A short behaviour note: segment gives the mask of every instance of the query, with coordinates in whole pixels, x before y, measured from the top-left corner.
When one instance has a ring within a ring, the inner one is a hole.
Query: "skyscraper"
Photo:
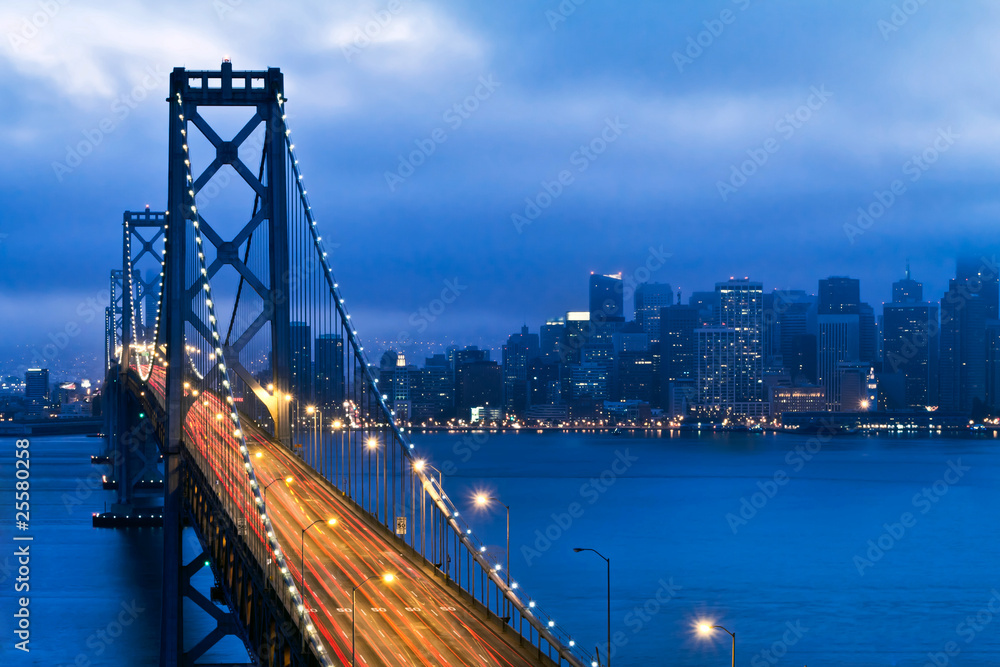
[[[909,263],[907,263],[905,278],[899,281],[893,283],[892,292],[892,301],[895,304],[918,303],[923,303],[923,284],[917,281],[912,280],[910,270]]]
[[[512,334],[503,348],[504,406],[505,413],[509,415],[522,415],[527,406],[527,383],[529,363],[540,356],[538,335],[528,333],[528,326],[523,326],[520,334]]]
[[[39,405],[47,403],[50,397],[49,369],[28,369],[25,373],[25,397],[28,402],[34,405]]]
[[[312,347],[311,328],[306,322],[290,322],[291,362],[290,366],[291,376],[291,392],[295,400],[304,406],[312,402],[313,377],[312,370]]]
[[[657,283],[642,283],[636,287],[634,295],[635,323],[649,336],[651,344],[655,345],[660,339],[660,333],[659,322],[661,309],[673,305],[674,299],[672,288],[669,284]]]
[[[735,402],[740,405],[735,409],[738,414],[763,415],[766,411],[766,395],[763,380],[764,357],[763,352],[763,283],[742,279],[732,279],[715,285],[719,297],[720,327],[733,329],[736,333],[736,346],[732,372]]]
[[[839,411],[841,403],[840,380],[839,367],[841,363],[858,361],[860,345],[859,318],[858,314],[820,314],[817,318],[818,322],[817,349],[817,383],[824,388],[828,411]]]
[[[589,283],[589,293],[590,319],[594,322],[624,322],[624,286],[621,273],[607,275],[593,274],[592,272]]]
[[[719,327],[707,327],[696,330],[697,364],[696,399],[699,411],[707,416],[720,416],[731,412],[735,407],[737,395],[737,384],[735,374],[735,368],[737,364],[738,334],[734,329]]]
[[[546,363],[558,363],[560,359],[560,348],[565,334],[566,326],[565,317],[552,320],[548,320],[545,324],[540,327],[539,336],[540,354]]]
[[[322,334],[315,340],[315,396],[317,404],[324,410],[339,410],[345,398],[344,373],[344,346],[342,337],[337,334]]]
[[[898,282],[893,285],[894,299],[898,297],[900,301],[885,305],[883,312],[883,373],[901,373],[904,378],[905,405],[912,408],[938,405],[938,342],[935,334],[938,330],[938,308],[937,304],[921,303],[911,300],[922,295],[922,291],[909,285],[902,290],[897,290]]]
[[[972,292],[969,282],[963,279],[951,280],[948,291],[941,300],[940,377],[940,403],[943,410],[969,412],[984,405],[986,400],[987,368],[986,360],[987,350],[986,328],[992,306],[987,297],[978,292]]]
[[[819,315],[855,315],[859,314],[860,296],[859,280],[847,277],[840,277],[835,276],[819,280],[818,311]]]

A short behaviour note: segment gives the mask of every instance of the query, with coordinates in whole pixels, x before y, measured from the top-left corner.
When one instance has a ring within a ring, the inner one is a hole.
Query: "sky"
[[[409,0],[338,2],[6,0],[0,7],[0,87],[5,97],[0,195],[0,363],[48,345],[64,361],[83,352],[103,357],[103,309],[110,268],[120,267],[122,210],[165,207],[167,167],[167,83],[171,68],[214,69],[228,56],[237,70],[280,67],[284,73],[290,126],[324,238],[335,243],[333,266],[363,337],[392,338],[451,288],[458,295],[416,338],[497,345],[513,330],[586,307],[590,271],[669,283],[686,295],[733,276],[761,280],[766,288],[816,290],[817,280],[833,274],[861,278],[862,297],[879,307],[909,261],[928,298],[941,298],[958,252],[992,253],[998,209],[995,181],[1000,160],[1000,90],[988,73],[998,71],[1000,8],[992,3],[927,0],[844,2],[517,0],[491,3]]]

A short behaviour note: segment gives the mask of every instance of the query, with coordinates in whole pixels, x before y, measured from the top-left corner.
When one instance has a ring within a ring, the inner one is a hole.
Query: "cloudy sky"
[[[166,195],[167,74],[173,67],[214,68],[227,56],[238,70],[280,67],[285,74],[289,119],[325,238],[339,244],[333,265],[364,334],[391,337],[452,281],[464,286],[459,297],[423,334],[430,339],[494,343],[519,326],[585,307],[588,272],[618,272],[670,283],[688,294],[734,275],[763,280],[765,287],[815,290],[818,277],[847,274],[861,278],[863,298],[880,305],[909,258],[930,299],[940,297],[959,250],[991,248],[997,230],[1000,141],[997,33],[1000,9],[988,2],[835,2],[538,0],[485,3],[416,0],[341,2],[7,0],[0,7],[0,82],[5,98],[0,216],[0,348],[41,346],[71,323],[81,327],[71,346],[102,349],[103,321],[86,319],[88,299],[104,299],[109,269],[119,264],[121,212],[148,204],[163,209]]]

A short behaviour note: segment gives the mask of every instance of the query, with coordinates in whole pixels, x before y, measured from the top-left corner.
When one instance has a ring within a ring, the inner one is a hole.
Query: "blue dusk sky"
[[[0,361],[47,344],[70,324],[79,326],[65,353],[87,349],[102,356],[103,317],[87,316],[106,295],[109,269],[120,265],[122,210],[165,206],[167,166],[167,75],[174,66],[213,70],[227,56],[237,70],[280,67],[285,75],[289,120],[323,236],[335,244],[334,268],[363,337],[393,338],[401,330],[427,340],[496,344],[525,321],[534,329],[547,318],[587,307],[586,280],[591,270],[671,283],[686,295],[732,276],[748,276],[771,288],[816,289],[817,279],[834,274],[861,278],[862,296],[878,308],[909,260],[929,299],[940,299],[959,251],[992,252],[1000,215],[1000,87],[994,82],[1000,67],[1000,7],[990,2],[713,0],[708,2],[576,0],[469,2],[410,0],[342,2],[6,0],[0,8],[0,86],[5,100],[0,218]],[[410,320],[456,282],[460,296],[417,336]]]

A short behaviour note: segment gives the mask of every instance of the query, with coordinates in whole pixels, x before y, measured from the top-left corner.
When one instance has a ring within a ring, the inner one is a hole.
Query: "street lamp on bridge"
[[[588,551],[593,552],[601,558],[606,561],[607,567],[607,639],[608,643],[607,648],[607,657],[606,666],[610,667],[611,639],[611,574],[610,559],[604,556],[596,550],[591,548],[574,548],[573,551],[577,553]]]
[[[422,555],[426,556],[426,502],[427,490],[425,484],[421,494],[421,518],[420,522],[421,532],[421,551]],[[438,485],[443,495],[443,473],[423,459],[413,460],[412,469],[418,472],[422,472],[426,470],[430,470],[438,473]],[[429,478],[433,483],[433,475]]]
[[[475,497],[475,501],[478,507],[487,507],[493,502],[497,502],[505,508],[506,512],[506,586],[507,590],[504,597],[504,608],[505,618],[509,618],[508,611],[508,606],[509,602],[508,597],[511,583],[510,578],[510,506],[504,503],[497,497],[488,496],[481,493]]]
[[[728,630],[722,626],[718,625],[713,625],[703,622],[698,624],[698,630],[701,635],[706,636],[710,635],[714,629],[718,629],[722,630],[731,636],[732,640],[732,666],[735,667],[735,633]]]
[[[352,615],[352,666],[356,666],[356,592],[366,583],[374,579],[380,579],[387,584],[391,584],[395,579],[394,575],[390,573],[380,575],[373,575],[368,577],[352,589],[352,605],[351,609]]]
[[[277,477],[270,482],[265,485],[262,489],[262,494],[264,502],[266,503],[266,493],[268,488],[275,483],[279,481],[283,481],[281,477]],[[291,484],[295,479],[291,476],[286,476],[283,480],[287,484]]]
[[[305,573],[304,564],[305,557],[304,546],[304,538],[307,531],[314,526],[318,524],[323,523],[330,526],[334,526],[337,522],[337,518],[331,518],[327,520],[321,519],[316,520],[301,530],[300,553],[300,587],[303,606],[302,616],[304,619],[306,602],[306,588],[304,582]],[[303,633],[303,641],[305,636]]]

